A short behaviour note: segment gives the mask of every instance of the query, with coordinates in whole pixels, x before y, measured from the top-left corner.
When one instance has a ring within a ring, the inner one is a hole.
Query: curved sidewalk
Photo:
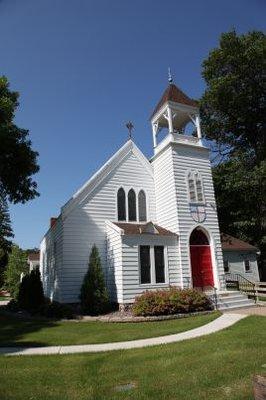
[[[177,342],[210,334],[221,330],[231,326],[247,316],[234,313],[226,313],[209,323],[200,327],[187,331],[181,333],[164,336],[145,339],[111,343],[78,345],[58,346],[36,347],[0,347],[0,354],[5,355],[37,355],[60,354],[89,353],[128,349],[141,348],[148,346],[159,345]]]

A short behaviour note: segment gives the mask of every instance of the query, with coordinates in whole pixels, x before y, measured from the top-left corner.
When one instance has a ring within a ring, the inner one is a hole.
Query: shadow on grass
[[[31,341],[27,341],[23,340],[24,335],[42,330],[44,328],[49,328],[58,326],[56,320],[41,319],[35,318],[34,319],[15,316],[6,315],[5,313],[0,313],[0,348],[3,347],[13,346],[20,347],[25,347],[29,346],[34,347],[46,346],[50,343],[39,342],[35,340]]]

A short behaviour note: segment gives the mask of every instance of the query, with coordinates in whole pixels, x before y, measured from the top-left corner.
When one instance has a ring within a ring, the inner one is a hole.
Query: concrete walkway
[[[37,355],[60,354],[89,353],[128,349],[141,348],[148,346],[167,344],[182,341],[187,339],[196,338],[216,332],[229,327],[247,316],[246,315],[226,313],[209,323],[200,327],[187,331],[181,333],[158,337],[145,339],[111,343],[79,345],[59,346],[35,347],[0,347],[0,354],[5,355]]]

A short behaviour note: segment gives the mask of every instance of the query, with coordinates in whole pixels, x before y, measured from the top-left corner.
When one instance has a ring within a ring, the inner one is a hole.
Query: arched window
[[[195,184],[194,179],[194,175],[193,173],[189,173],[188,178],[189,194],[189,198],[191,202],[195,202],[196,200]]]
[[[131,221],[136,221],[136,195],[134,190],[132,189],[130,189],[128,193],[128,220]]]
[[[142,190],[141,190],[138,195],[138,202],[139,220],[140,222],[147,221],[147,217],[146,202],[146,196],[144,191]]]
[[[203,200],[203,190],[201,176],[200,178],[199,174],[196,174],[195,176],[196,186],[197,200],[198,202],[202,202]]]
[[[126,203],[125,192],[123,188],[120,188],[117,193],[117,210],[118,220],[121,221],[125,221],[126,219]]]
[[[204,200],[203,189],[202,180],[201,176],[199,172],[190,172],[188,175],[188,182],[189,198],[190,202],[203,202]]]

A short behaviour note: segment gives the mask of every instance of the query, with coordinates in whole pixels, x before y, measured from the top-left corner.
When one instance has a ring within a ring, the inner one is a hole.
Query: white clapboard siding
[[[178,256],[177,237],[173,236],[161,236],[145,234],[145,235],[122,236],[122,259],[123,267],[122,271],[123,277],[123,303],[133,303],[135,298],[146,290],[164,288],[169,287],[169,285],[177,286],[181,286],[181,280],[180,271],[178,267]],[[167,253],[167,258],[165,261],[165,267],[168,272],[169,280],[166,284],[146,285],[140,285],[139,262],[139,245],[148,245],[152,246],[157,245],[162,245],[166,247]]]
[[[212,257],[214,266],[217,271],[214,275],[216,285],[222,288],[224,273],[219,228],[215,203],[215,198],[208,150],[203,147],[185,145],[172,142],[158,153],[153,159],[152,163],[154,170],[154,175],[156,199],[157,223],[175,232],[179,235],[179,248],[180,264],[183,286],[187,286],[191,284],[191,274],[189,244],[190,233],[195,227],[200,225],[207,230],[211,238],[213,251]],[[189,170],[197,170],[202,175],[205,200],[207,218],[202,224],[197,224],[192,218],[190,212],[190,205],[188,199],[187,174]]]
[[[107,220],[106,225],[107,247],[107,267],[108,287],[111,301],[115,303],[123,303],[123,290],[122,283],[123,275],[122,271],[123,267],[122,258],[122,249],[121,230]]]
[[[206,229],[210,237],[210,241],[213,249],[212,256],[215,283],[218,287],[223,281],[223,276],[224,272],[219,227],[217,215],[215,198],[208,150],[203,147],[196,147],[174,144],[172,147],[173,151],[172,155],[175,181],[177,190],[177,200],[180,248],[182,272],[184,284],[190,281],[191,277],[189,246],[189,237],[191,232],[196,226],[200,226]],[[187,172],[191,170],[196,170],[201,174],[203,185],[206,213],[206,220],[200,224],[196,223],[191,217],[190,212],[190,207],[188,199]]]
[[[61,297],[64,302],[77,302],[84,275],[87,272],[89,256],[91,249],[94,243],[98,247],[108,287],[114,289],[113,282],[108,273],[107,259],[106,220],[115,221],[117,220],[116,198],[118,189],[122,186],[126,192],[132,188],[136,191],[136,196],[142,188],[145,192],[147,197],[148,213],[149,220],[155,220],[155,200],[153,176],[144,166],[136,153],[130,151],[110,172],[80,203],[76,202],[69,212],[66,212],[65,218],[63,213],[64,234],[63,253],[63,272],[61,278]],[[113,293],[111,289],[111,295],[113,298]]]
[[[223,260],[228,261],[229,273],[235,274],[239,274],[252,282],[256,282],[260,281],[258,269],[256,251],[245,251],[241,250],[237,251],[227,251],[223,250]],[[249,260],[250,264],[250,271],[245,273],[245,260]]]
[[[41,242],[40,247],[40,271],[43,284],[44,292],[45,296],[52,300],[61,301],[60,292],[61,279],[63,260],[63,225],[61,215],[57,220],[55,225],[51,228],[48,231]]]

